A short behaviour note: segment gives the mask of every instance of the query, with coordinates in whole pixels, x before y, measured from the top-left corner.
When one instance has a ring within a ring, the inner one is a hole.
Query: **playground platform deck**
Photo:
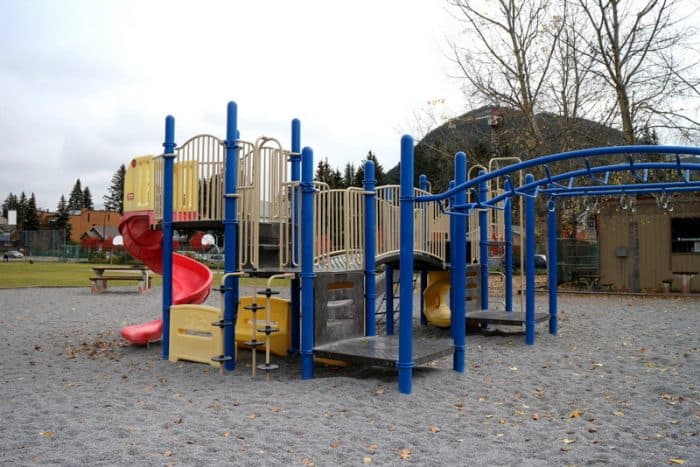
[[[384,336],[360,337],[333,342],[315,347],[313,351],[315,356],[365,365],[388,367],[396,367],[399,344],[398,335]],[[413,346],[413,360],[416,365],[422,365],[436,360],[444,356],[451,355],[454,349],[452,339],[447,338],[419,337],[414,339]]]
[[[476,322],[486,324],[515,325],[521,325],[525,324],[525,312],[490,311],[492,310],[485,311],[479,310],[477,311],[467,312],[465,316],[467,321]],[[538,323],[546,321],[549,319],[549,314],[542,312],[535,312],[535,322]]]

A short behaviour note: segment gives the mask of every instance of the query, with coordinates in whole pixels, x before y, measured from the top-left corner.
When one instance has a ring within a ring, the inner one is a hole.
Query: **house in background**
[[[600,284],[611,284],[616,289],[633,291],[662,289],[664,280],[672,280],[672,290],[682,290],[682,272],[700,272],[700,192],[673,196],[666,209],[654,196],[637,197],[632,210],[628,200],[622,203],[617,198],[608,198],[602,205],[598,220]],[[690,282],[690,291],[700,291],[700,275],[696,275]],[[627,204],[626,210],[621,205]]]
[[[103,235],[108,227],[117,229],[122,217],[118,212],[100,210],[102,211],[83,209],[79,212],[71,213],[69,220],[71,227],[71,241],[75,243],[80,243],[83,236],[95,226],[98,230],[92,233],[99,235]]]

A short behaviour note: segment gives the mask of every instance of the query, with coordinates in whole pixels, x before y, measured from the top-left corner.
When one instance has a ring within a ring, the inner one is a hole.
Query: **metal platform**
[[[505,325],[512,325],[516,326],[525,324],[525,313],[521,312],[491,311],[490,310],[484,311],[479,311],[466,312],[466,320],[469,321],[481,323],[487,323]],[[535,322],[537,323],[549,320],[549,314],[547,313],[540,312],[535,314]]]
[[[371,366],[395,367],[398,359],[399,339],[397,335],[391,336],[377,336],[352,338],[326,344],[315,347],[313,351],[315,356]],[[454,348],[452,339],[446,338],[413,337],[413,360],[416,365],[420,365],[431,362],[445,356],[452,354]]]

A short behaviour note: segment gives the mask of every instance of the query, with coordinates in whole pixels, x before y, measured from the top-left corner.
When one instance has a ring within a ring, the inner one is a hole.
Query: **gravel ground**
[[[409,464],[430,465],[556,465],[575,464],[660,465],[675,463],[700,466],[700,361],[699,357],[700,301],[696,298],[658,298],[564,295],[560,296],[560,334],[549,336],[545,323],[538,327],[536,346],[528,347],[520,330],[490,334],[470,333],[467,338],[468,371],[461,375],[451,370],[451,356],[415,370],[412,395],[398,394],[396,371],[371,368],[337,368],[316,366],[314,379],[301,381],[298,359],[275,359],[281,368],[268,376],[250,376],[250,351],[240,351],[237,371],[223,374],[204,364],[162,362],[160,344],[149,348],[128,346],[118,337],[121,326],[156,318],[160,309],[160,289],[139,296],[129,287],[102,294],[90,294],[87,288],[0,290],[0,328],[2,395],[0,402],[0,463],[4,465],[58,464],[63,465],[102,464],[195,465],[210,464],[261,465]],[[546,312],[546,298],[538,296],[538,309]],[[445,335],[448,331],[430,328],[428,334]],[[217,307],[218,296],[208,302]]]

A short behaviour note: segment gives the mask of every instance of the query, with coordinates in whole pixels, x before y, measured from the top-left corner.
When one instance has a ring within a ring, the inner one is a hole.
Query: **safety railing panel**
[[[445,263],[446,257],[446,249],[449,238],[449,217],[441,212],[437,203],[421,203],[414,206],[414,251],[431,256]],[[395,255],[400,251],[400,187],[396,185],[389,185],[376,188],[377,218],[377,255],[378,259]],[[429,193],[414,187],[414,196],[421,196]]]
[[[364,193],[360,188],[330,189],[324,184],[317,184],[314,213],[315,257],[315,266],[320,269],[337,269],[339,265],[348,270],[362,269],[364,262]]]
[[[283,149],[277,140],[261,136],[255,143],[239,142],[239,175],[238,180],[239,204],[239,257],[241,268],[260,268],[260,250],[261,242],[275,241],[279,249],[279,266],[291,266],[291,224],[290,220],[291,208],[290,186],[287,181],[289,169],[289,151]],[[261,239],[261,223],[272,224],[264,233],[270,238]]]

